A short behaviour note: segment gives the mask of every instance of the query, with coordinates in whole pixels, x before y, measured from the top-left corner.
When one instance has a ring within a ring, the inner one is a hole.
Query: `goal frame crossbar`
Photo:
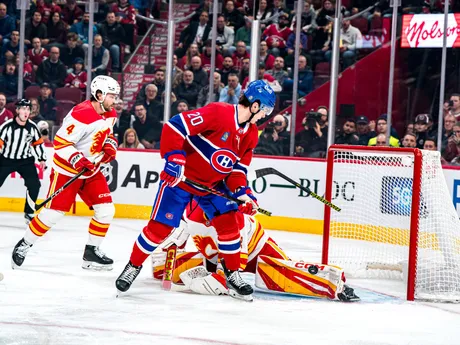
[[[326,184],[325,193],[325,199],[332,200],[332,193],[334,166],[334,160],[335,152],[346,151],[354,151],[382,153],[386,152],[400,154],[410,154],[414,156],[413,175],[413,188],[411,202],[410,229],[410,237],[408,267],[407,300],[413,301],[415,297],[415,282],[417,259],[417,242],[419,230],[419,208],[421,197],[421,176],[423,155],[421,150],[416,148],[371,147],[365,146],[332,145],[328,150],[327,159]],[[330,227],[331,211],[330,207],[324,207],[324,214],[323,236],[322,251],[322,264],[328,264],[329,241],[330,235]]]

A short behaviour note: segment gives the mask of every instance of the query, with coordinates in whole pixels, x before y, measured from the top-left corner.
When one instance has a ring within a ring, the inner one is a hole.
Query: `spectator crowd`
[[[327,81],[321,72],[329,73],[334,29],[335,4],[330,0],[306,0],[301,14],[300,45],[296,47],[296,18],[292,1],[274,0],[227,0],[223,2],[221,13],[210,13],[211,0],[203,0],[195,11],[188,26],[181,31],[174,55],[171,115],[208,104],[210,91],[209,80],[212,51],[211,36],[213,15],[217,15],[216,70],[213,76],[213,100],[236,105],[248,82],[252,45],[257,44],[260,48],[257,78],[266,81],[277,94],[276,112],[290,105],[294,84],[294,56],[297,48],[300,54],[298,62],[298,97],[304,97]],[[93,28],[89,28],[89,14],[74,0],[36,0],[27,13],[24,42],[25,48],[24,75],[19,77],[19,16],[14,2],[0,3],[0,124],[13,116],[7,105],[16,98],[19,78],[23,79],[25,90],[30,86],[36,86],[36,97],[32,98],[33,108],[32,120],[40,124],[46,132],[62,120],[58,109],[66,109],[66,101],[58,98],[63,89],[72,89],[82,97],[88,82],[87,69],[91,70],[93,76],[122,71],[124,58],[134,50],[137,36],[143,27],[136,21],[136,13],[159,16],[157,2],[148,4],[134,0],[132,4],[127,0],[99,0]],[[126,102],[120,99],[115,106],[119,119],[115,130],[122,147],[137,149],[158,149],[163,123],[165,79],[165,66],[155,66],[153,80],[142,87],[136,96],[135,104],[128,109]],[[349,20],[348,17],[375,3],[371,1],[354,2],[359,7],[353,7],[349,2],[342,10],[344,18],[340,31],[340,65],[342,69],[348,68],[370,51],[362,49],[363,35],[382,35],[382,18],[392,11],[387,1],[382,0],[371,10]],[[379,146],[387,144],[387,115],[383,114],[374,122],[364,115],[338,121],[335,142],[342,144]],[[296,156],[311,157],[324,157],[327,148],[328,110],[324,105],[305,114],[301,129],[295,136],[294,150]],[[392,129],[388,145],[437,150],[437,130],[429,114],[419,114],[407,125],[404,134]],[[274,116],[261,132],[256,154],[288,155],[290,147],[290,115],[285,113]],[[445,106],[445,115],[441,150],[446,163],[457,164],[460,144],[460,95],[454,93]],[[413,7],[412,11],[425,13],[441,10],[436,2],[426,2]],[[261,42],[251,42],[253,19],[261,20]],[[92,44],[92,66],[87,66],[89,44]],[[93,43],[88,40],[90,29],[94,34]]]

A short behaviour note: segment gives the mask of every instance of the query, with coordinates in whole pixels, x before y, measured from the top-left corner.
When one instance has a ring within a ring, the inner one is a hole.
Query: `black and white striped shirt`
[[[46,161],[46,156],[43,141],[39,130],[36,124],[29,119],[24,126],[19,125],[14,118],[3,123],[0,127],[0,153],[4,158],[13,159],[25,159],[33,156],[37,157],[39,161]],[[31,152],[33,148],[35,152]]]

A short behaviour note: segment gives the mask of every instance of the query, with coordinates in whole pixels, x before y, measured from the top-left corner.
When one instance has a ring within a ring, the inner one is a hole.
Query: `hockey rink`
[[[67,217],[53,229],[31,249],[21,269],[13,271],[10,265],[10,255],[14,246],[24,233],[25,226],[21,213],[0,213],[0,271],[5,275],[0,284],[0,345],[54,345],[179,344],[196,345],[200,344],[277,345],[291,344],[308,345],[421,345],[460,344],[460,304],[416,303],[407,302],[397,296],[405,294],[402,282],[388,281],[348,280],[362,301],[354,303],[346,303],[286,296],[286,297],[255,292],[253,304],[224,296],[201,296],[184,293],[162,291],[152,277],[150,259],[144,266],[143,270],[128,293],[116,298],[115,280],[127,263],[134,241],[145,224],[144,220],[115,219],[101,248],[115,263],[111,272],[94,272],[81,269],[81,258],[87,238],[88,217]],[[321,237],[280,231],[268,231],[291,258],[320,261]]]

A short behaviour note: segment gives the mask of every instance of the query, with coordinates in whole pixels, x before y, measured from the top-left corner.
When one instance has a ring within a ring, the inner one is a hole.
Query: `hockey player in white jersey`
[[[91,99],[83,102],[75,106],[64,119],[63,124],[56,134],[53,144],[55,152],[53,158],[48,195],[52,194],[73,177],[84,169],[85,173],[44,206],[40,213],[31,220],[24,236],[16,245],[12,254],[12,264],[14,268],[22,265],[28,251],[38,239],[42,237],[52,227],[69,211],[78,193],[81,198],[94,212],[88,228],[89,236],[83,255],[82,267],[86,269],[100,269],[107,270],[112,269],[113,260],[100,251],[99,247],[107,232],[115,212],[110,191],[105,178],[100,170],[100,164],[105,164],[115,159],[118,145],[117,141],[113,135],[113,127],[117,119],[117,115],[113,106],[116,101],[120,91],[119,83],[109,76],[97,76],[91,83]]]

